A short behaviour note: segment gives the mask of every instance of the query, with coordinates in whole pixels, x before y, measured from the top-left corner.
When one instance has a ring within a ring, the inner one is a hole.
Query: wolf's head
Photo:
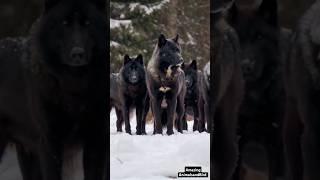
[[[194,87],[196,85],[197,81],[197,76],[198,78],[197,74],[198,72],[197,68],[197,64],[196,60],[193,60],[190,64],[186,65],[183,64],[182,67],[183,71],[184,69],[185,77],[186,85],[188,89]]]
[[[95,58],[104,55],[101,53],[106,53],[107,26],[106,21],[106,0],[45,0],[44,11],[39,23],[38,37],[39,47],[42,50],[45,62],[55,67],[64,67],[68,68],[83,67],[93,63],[100,64],[96,61],[102,61]]]
[[[138,55],[135,59],[131,59],[128,55],[125,55],[124,59],[124,63],[123,67],[121,71],[122,77],[126,83],[133,85],[140,83],[145,82],[145,71],[143,63],[143,59],[142,55]]]
[[[157,59],[158,63],[158,67],[160,71],[160,73],[164,75],[166,80],[167,79],[169,80],[175,78],[176,75],[179,74],[180,69],[183,62],[183,59],[181,53],[181,47],[179,43],[179,35],[178,35],[174,38],[170,39],[166,39],[166,37],[162,34],[161,34],[158,39],[157,47],[159,51]]]
[[[233,6],[231,13],[231,23],[235,28],[239,36],[241,47],[241,51],[240,58],[241,64],[245,79],[248,81],[252,81],[254,82],[259,79],[268,71],[269,67],[273,66],[278,60],[278,30],[279,28],[278,23],[277,0],[238,0]]]

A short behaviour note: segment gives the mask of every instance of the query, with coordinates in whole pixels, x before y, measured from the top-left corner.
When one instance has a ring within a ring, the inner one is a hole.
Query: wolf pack
[[[154,134],[162,134],[163,128],[166,127],[168,135],[173,135],[175,126],[178,132],[183,133],[183,130],[188,130],[187,117],[187,113],[186,109],[189,107],[192,109],[194,122],[193,126],[193,130],[203,132],[206,130],[206,122],[208,121],[209,101],[209,93],[210,85],[209,81],[210,73],[210,63],[208,62],[203,72],[198,69],[196,59],[187,64],[182,57],[182,49],[179,42],[179,35],[173,38],[166,38],[164,34],[160,34],[152,55],[151,59],[145,67],[143,57],[140,53],[136,58],[131,58],[127,55],[124,56],[123,63],[119,73],[114,73],[110,75],[110,103],[109,112],[114,107],[117,115],[117,131],[122,133],[122,125],[125,124],[125,132],[131,134],[130,117],[130,112],[134,107],[136,110],[136,135],[146,135],[146,117],[150,108],[152,112],[154,120]]]
[[[108,179],[107,152],[108,131],[106,117],[114,107],[117,117],[116,130],[121,132],[124,123],[126,133],[131,134],[130,113],[135,107],[137,120],[136,135],[146,135],[146,118],[148,111],[152,111],[154,134],[162,134],[165,127],[167,135],[181,133],[187,129],[187,115],[191,114],[187,109],[191,109],[194,117],[193,131],[206,132],[211,133],[211,179],[218,180],[243,179],[249,169],[258,169],[263,163],[269,180],[283,179],[290,180],[320,180],[320,74],[320,1],[316,0],[313,4],[297,22],[296,28],[291,30],[282,28],[279,21],[278,0],[213,0],[210,16],[211,30],[211,58],[201,71],[196,60],[186,62],[182,56],[182,47],[179,42],[179,35],[169,39],[160,33],[151,58],[147,65],[141,54],[133,58],[124,54],[122,66],[118,74],[109,74],[107,68],[110,60],[106,52],[108,41],[106,11],[107,2],[103,0],[44,0],[43,13],[33,24],[27,36],[19,38],[7,38],[0,41],[0,160],[9,144],[15,145],[21,173],[24,180],[63,180],[64,152],[71,149],[82,149],[84,180],[97,180]],[[266,155],[265,159],[249,150],[251,145],[263,147]]]

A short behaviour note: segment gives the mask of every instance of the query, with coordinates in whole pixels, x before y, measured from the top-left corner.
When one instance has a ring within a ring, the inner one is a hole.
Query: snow
[[[169,0],[163,0],[160,2],[152,4],[154,5],[149,6],[143,5],[139,3],[132,3],[129,5],[130,11],[134,11],[137,8],[144,10],[147,15],[149,15],[155,11],[155,10],[159,10],[163,7],[162,6],[169,2],[171,1]]]
[[[131,128],[134,135],[129,135],[123,132],[123,133],[116,132],[116,116],[113,109],[110,115],[110,166],[111,180],[160,180],[177,178],[178,172],[184,172],[185,166],[201,166],[203,172],[209,172],[210,168],[210,138],[209,134],[205,133],[192,132],[192,128],[193,122],[188,122],[189,130],[184,132],[184,134],[177,133],[176,130],[174,135],[168,136],[165,134],[166,130],[164,130],[164,135],[152,135],[153,131],[153,124],[147,124],[146,127],[147,135],[143,136],[135,135],[136,120],[134,115],[131,119]],[[189,180],[196,178],[185,178]],[[210,179],[208,178],[199,178],[202,179]]]
[[[130,20],[118,20],[110,18],[110,27],[111,29],[118,28],[121,26],[125,26],[127,28],[131,25],[132,21]]]
[[[114,41],[110,41],[110,47],[119,47],[121,45],[119,43]]]
[[[187,34],[189,41],[188,40],[187,44],[194,45],[196,44],[195,40],[192,35],[188,32]]]

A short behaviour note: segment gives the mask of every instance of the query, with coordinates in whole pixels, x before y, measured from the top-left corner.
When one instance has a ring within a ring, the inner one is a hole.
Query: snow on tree
[[[110,4],[110,50],[111,72],[118,72],[122,64],[124,55],[127,54],[131,56],[135,56],[140,53],[144,56],[145,63],[147,64],[151,56],[158,37],[160,33],[164,33],[168,37],[173,37],[178,33],[181,38],[182,53],[186,62],[189,62],[194,59],[198,60],[201,68],[210,59],[210,55],[209,51],[210,47],[210,43],[209,24],[210,20],[209,16],[210,0],[145,0],[112,0]]]

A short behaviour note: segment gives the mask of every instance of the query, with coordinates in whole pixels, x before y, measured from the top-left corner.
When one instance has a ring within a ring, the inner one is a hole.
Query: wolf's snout
[[[186,86],[189,87],[191,86],[191,80],[188,78],[186,78]]]
[[[71,65],[78,66],[87,64],[85,56],[85,50],[83,48],[79,47],[75,47],[73,48],[72,49],[70,53],[71,60],[71,62],[72,60]]]
[[[247,59],[243,60],[242,66],[244,68],[242,68],[244,73],[247,74],[251,73],[254,69],[254,67],[250,60],[251,59]]]
[[[129,81],[132,83],[137,83],[139,81],[138,72],[134,71],[135,72],[132,72],[129,78]]]
[[[132,77],[132,81],[135,82],[136,82],[138,78],[136,77],[138,76],[134,75]]]
[[[82,59],[84,57],[84,53],[85,53],[84,49],[79,47],[74,47],[71,51],[71,56],[73,59],[77,58]]]

